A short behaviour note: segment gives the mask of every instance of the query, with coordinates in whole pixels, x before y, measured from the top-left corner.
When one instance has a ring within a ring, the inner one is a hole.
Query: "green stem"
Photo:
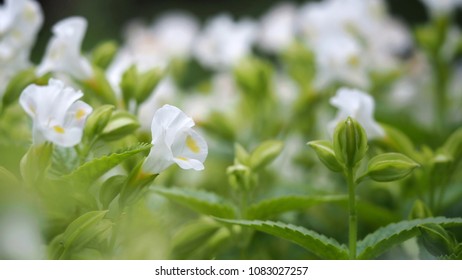
[[[357,215],[355,189],[356,185],[354,179],[354,173],[352,168],[349,168],[346,175],[347,179],[349,195],[349,243],[350,259],[356,259],[356,254],[357,232]]]

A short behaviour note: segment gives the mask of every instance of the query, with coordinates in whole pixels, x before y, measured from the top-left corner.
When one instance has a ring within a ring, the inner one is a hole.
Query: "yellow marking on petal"
[[[56,132],[61,134],[65,133],[65,129],[62,127],[57,125],[52,128],[56,131]]]
[[[187,158],[185,157],[179,156],[181,157],[178,157],[176,158],[184,161],[187,161]]]
[[[195,140],[190,136],[188,135],[186,139],[186,144],[189,149],[193,152],[195,153],[199,153],[200,152],[200,148],[197,144]]]
[[[79,120],[83,118],[86,114],[86,113],[83,109],[79,109],[79,111],[78,109],[75,115],[76,119]]]

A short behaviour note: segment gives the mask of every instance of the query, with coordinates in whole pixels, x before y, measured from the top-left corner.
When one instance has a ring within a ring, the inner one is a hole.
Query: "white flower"
[[[59,22],[52,27],[53,35],[48,44],[45,55],[37,70],[37,75],[42,75],[48,72],[61,72],[81,80],[89,79],[92,75],[92,69],[89,62],[81,53],[81,47],[87,26],[87,22],[85,18],[79,17],[70,17]]]
[[[194,40],[199,29],[197,21],[195,18],[185,13],[176,12],[164,15],[151,25],[147,26],[138,22],[131,22],[127,28],[126,33],[125,44],[118,52],[107,71],[107,77],[116,92],[120,92],[119,85],[123,74],[131,65],[136,65],[137,69],[142,72],[155,68],[165,69],[173,58],[188,58],[191,54]]]
[[[462,0],[421,0],[428,8],[433,14],[437,15],[441,15],[448,14],[458,6],[462,4]]]
[[[295,17],[296,7],[290,3],[282,3],[273,8],[261,19],[259,31],[258,35],[259,45],[261,48],[269,52],[277,53],[282,51],[286,48],[293,42],[295,34]]]
[[[255,22],[245,19],[235,23],[229,15],[222,14],[209,21],[203,31],[198,37],[195,44],[194,53],[197,59],[205,66],[215,69],[225,69],[231,67],[241,59],[250,53],[252,45],[256,38],[256,27]]]
[[[64,147],[70,147],[78,144],[81,140],[84,126],[87,116],[92,112],[92,108],[84,102],[79,100],[83,95],[82,91],[77,91],[69,87],[66,87],[63,82],[50,78],[48,86],[29,85],[21,94],[19,101],[26,113],[33,118],[33,143],[37,145],[47,141],[51,142]]]
[[[339,122],[344,120],[348,117],[351,117],[357,120],[364,128],[369,139],[378,138],[383,137],[385,132],[381,126],[374,120],[373,116],[375,104],[373,98],[364,92],[354,89],[342,88],[337,91],[335,96],[330,99],[331,104],[339,109],[336,118],[328,124],[328,130],[331,136]]]
[[[6,0],[4,6],[0,5],[0,96],[2,95],[5,88],[12,77],[17,73],[30,65],[29,58],[30,51],[35,41],[36,36],[43,22],[43,15],[39,5],[35,1],[25,0]]]
[[[153,146],[143,165],[142,169],[144,173],[153,174],[158,174],[174,163],[178,164],[183,169],[204,170],[203,163],[207,157],[208,149],[207,144],[203,138],[192,129],[194,122],[191,118],[187,116],[179,109],[170,105],[165,105],[155,112],[152,122],[152,142]]]

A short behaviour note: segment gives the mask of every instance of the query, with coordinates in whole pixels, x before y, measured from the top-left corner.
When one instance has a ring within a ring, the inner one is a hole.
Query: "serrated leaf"
[[[60,178],[62,180],[70,182],[75,182],[81,185],[89,185],[92,183],[108,171],[116,166],[128,158],[141,152],[146,151],[150,149],[152,145],[144,143],[139,144],[134,146],[126,149],[122,151],[113,153],[99,158],[97,158],[85,163],[79,167],[73,172]]]
[[[216,195],[212,193],[207,192],[198,190],[192,190],[176,188],[152,188],[155,192],[183,205],[190,208],[199,213],[213,216],[223,218],[233,218],[236,216],[236,212],[232,204],[228,202],[223,198]]]
[[[246,212],[246,219],[266,219],[272,216],[286,212],[291,211],[297,210],[304,209],[323,203],[340,202],[346,202],[349,198],[345,195],[327,195],[323,196],[286,196],[273,198],[261,201],[257,203],[250,206]]]
[[[373,259],[379,256],[393,246],[401,243],[413,237],[420,235],[420,227],[430,224],[436,224],[443,227],[458,226],[462,226],[462,218],[433,217],[433,218],[418,219],[399,222],[385,226],[370,234],[362,240],[358,242],[357,253],[358,251],[357,259]]]
[[[265,221],[253,220],[255,221],[239,220],[231,220],[217,219],[220,221],[231,224],[239,225],[270,234],[277,237],[285,239],[301,246],[312,253],[323,259],[348,259],[348,250],[344,245],[340,245],[337,241],[311,230],[302,227],[289,224],[285,224],[280,222]]]

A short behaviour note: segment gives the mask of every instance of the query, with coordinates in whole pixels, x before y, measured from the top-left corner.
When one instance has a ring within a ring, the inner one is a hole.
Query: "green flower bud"
[[[332,171],[336,172],[340,172],[344,170],[342,166],[338,161],[335,156],[335,152],[334,152],[332,143],[330,141],[324,140],[319,140],[317,141],[312,141],[307,143],[316,153],[318,157],[324,165]]]
[[[100,138],[105,141],[114,141],[122,138],[134,132],[140,125],[136,117],[129,113],[125,111],[117,111],[112,114],[112,116],[110,120],[105,127],[102,132]]]
[[[454,250],[456,243],[454,239],[444,228],[439,225],[435,224],[428,224],[419,227],[422,234],[421,239],[422,242],[425,247],[432,255],[437,256],[446,256],[451,255]]]
[[[367,137],[366,133],[364,129],[357,121],[350,117],[349,116],[345,122],[340,122],[337,126],[334,133],[333,143],[333,147],[337,160],[347,168],[354,168],[360,161],[365,155],[368,148],[367,141]]]
[[[425,205],[423,201],[420,200],[416,200],[412,208],[411,212],[409,216],[409,219],[422,219],[424,218],[433,217],[433,215],[430,209]]]
[[[42,179],[51,163],[51,158],[53,150],[53,144],[46,142],[45,143],[38,145],[31,146],[27,153],[22,157],[20,164],[20,168],[21,174],[25,182],[30,186],[41,182]]]
[[[268,165],[279,155],[283,148],[283,144],[281,141],[271,140],[270,141],[266,141],[261,144],[251,153],[250,158],[250,167],[254,170],[258,170]]]
[[[97,67],[93,67],[93,77],[89,79],[82,82],[83,92],[91,92],[95,97],[99,98],[102,102],[117,105],[118,101],[115,93],[112,87],[107,80],[105,72],[101,69]]]
[[[133,65],[127,69],[123,74],[121,79],[120,86],[125,104],[129,104],[130,100],[135,97],[137,89],[138,73],[138,71],[136,65]]]
[[[250,168],[241,164],[235,164],[235,165],[228,167],[227,170],[228,179],[231,186],[232,187],[236,190],[245,190],[247,191],[253,189],[253,188],[256,184],[256,179],[257,181],[255,174],[253,174]]]
[[[369,161],[367,175],[372,179],[379,182],[386,182],[398,180],[403,178],[412,172],[412,170],[420,165],[415,162],[406,156],[402,154],[396,153],[386,153],[384,154],[378,155],[373,158]]]
[[[5,108],[11,104],[17,101],[21,93],[27,86],[35,81],[36,77],[35,73],[35,69],[31,68],[21,71],[10,79],[9,83],[7,85],[3,95],[3,107]]]
[[[113,105],[103,105],[94,110],[87,120],[84,133],[86,139],[91,139],[100,134],[101,134],[104,129],[110,120],[113,112],[115,108]]]
[[[92,53],[92,63],[97,66],[103,69],[106,69],[112,61],[116,53],[117,53],[118,47],[117,43],[114,41],[106,41],[96,46]]]
[[[152,93],[160,81],[163,77],[163,71],[160,69],[155,68],[157,69],[152,69],[138,75],[138,80],[136,94],[135,98],[138,103],[141,103],[145,101]]]

